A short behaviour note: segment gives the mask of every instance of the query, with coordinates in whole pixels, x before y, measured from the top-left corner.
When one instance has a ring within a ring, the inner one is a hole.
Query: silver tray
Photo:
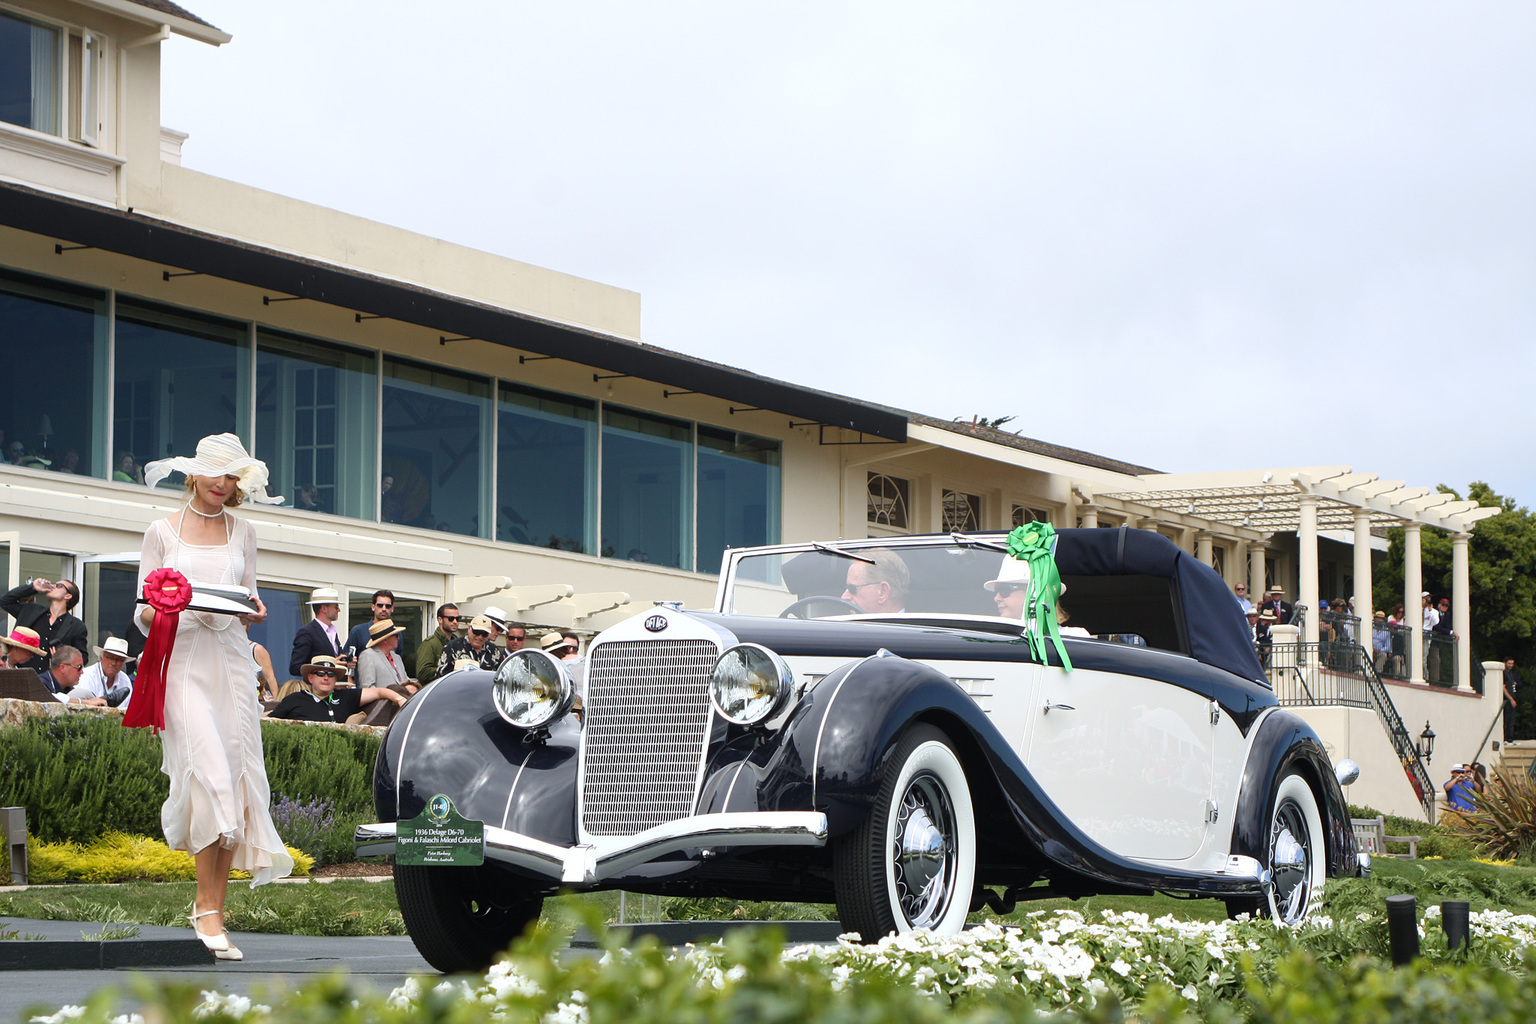
[[[248,591],[245,587],[194,583],[192,587],[192,598],[187,610],[235,615],[256,613],[260,610]],[[136,604],[143,605],[148,603],[141,597]]]

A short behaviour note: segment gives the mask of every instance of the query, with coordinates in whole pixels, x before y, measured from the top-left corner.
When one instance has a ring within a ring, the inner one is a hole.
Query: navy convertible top
[[[1092,633],[1138,633],[1154,647],[1185,651],[1198,660],[1268,686],[1244,616],[1234,594],[1215,571],[1155,532],[1122,527],[1113,529],[1060,529],[1055,560],[1067,590],[1062,602],[1072,615],[1072,623],[1085,625]]]

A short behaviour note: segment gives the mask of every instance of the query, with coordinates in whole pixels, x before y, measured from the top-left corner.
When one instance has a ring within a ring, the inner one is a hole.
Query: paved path
[[[140,1008],[129,987],[134,975],[161,981],[180,981],[226,993],[258,997],[279,988],[296,988],[320,975],[342,971],[359,987],[384,995],[411,976],[437,974],[418,953],[409,937],[314,937],[239,932],[232,937],[245,956],[239,963],[216,961],[191,936],[190,929],[149,926],[109,926],[99,923],[51,921],[0,917],[0,933],[14,931],[22,938],[0,942],[0,1024],[25,1021],[34,1013],[52,1014],[65,1004],[82,1004],[107,987],[123,993],[116,1010],[120,1013]],[[705,940],[733,927],[752,927],[751,922],[668,922],[630,925],[633,934],[651,934],[668,946]],[[785,922],[778,925],[790,942],[833,942],[840,927],[834,922]],[[579,930],[563,956],[593,955],[591,938]],[[110,940],[91,939],[108,927],[138,928],[133,938]],[[40,952],[55,969],[30,969],[25,963],[38,959]],[[139,966],[101,966],[128,962]]]
[[[359,986],[385,994],[413,974],[434,974],[407,936],[342,938],[235,933],[235,942],[246,958],[238,963],[216,961],[199,947],[197,959],[189,965],[143,968],[101,968],[95,950],[100,943],[81,941],[82,934],[100,934],[104,924],[0,918],[0,929],[55,942],[73,941],[78,950],[60,946],[62,962],[79,962],[78,968],[45,970],[9,970],[0,972],[0,1022],[25,1021],[30,1012],[54,1013],[65,1003],[83,1004],[95,993],[110,986],[124,993],[118,1012],[138,1008],[128,986],[135,973],[157,980],[178,980],[227,993],[253,995],[279,987],[295,988],[318,975],[344,970]],[[137,937],[116,943],[150,944],[185,943],[190,929],[140,926]]]

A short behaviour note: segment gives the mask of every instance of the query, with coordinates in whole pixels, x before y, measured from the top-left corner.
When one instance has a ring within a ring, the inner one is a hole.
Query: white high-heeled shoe
[[[188,916],[195,933],[206,949],[212,952],[216,959],[234,961],[243,960],[243,953],[230,941],[228,930],[223,930],[217,934],[211,935],[200,930],[197,925],[198,919],[220,913],[218,910],[209,910],[198,913],[194,902],[193,913]]]

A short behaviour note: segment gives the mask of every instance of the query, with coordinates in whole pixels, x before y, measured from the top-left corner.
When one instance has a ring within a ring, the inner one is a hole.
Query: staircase
[[[1530,775],[1536,765],[1536,740],[1504,742],[1500,752],[1501,758],[1500,769],[1506,773],[1518,773]]]

